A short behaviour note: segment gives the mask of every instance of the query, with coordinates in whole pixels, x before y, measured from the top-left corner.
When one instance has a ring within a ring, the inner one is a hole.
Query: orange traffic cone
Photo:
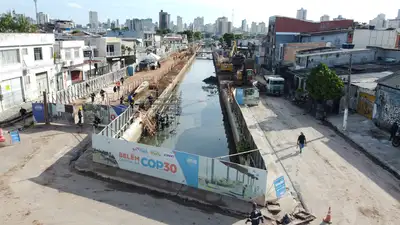
[[[330,224],[331,222],[331,207],[329,207],[328,212],[326,216],[323,220],[323,222],[328,223]]]

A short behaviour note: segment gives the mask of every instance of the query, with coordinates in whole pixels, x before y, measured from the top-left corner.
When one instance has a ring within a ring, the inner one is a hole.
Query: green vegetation
[[[311,72],[307,79],[306,88],[311,97],[318,102],[323,102],[327,100],[331,100],[336,99],[342,96],[343,92],[343,88],[344,86],[343,81],[339,78],[335,72],[328,68],[327,64],[321,64],[314,68]]]
[[[227,43],[228,47],[231,47],[232,45],[232,41],[235,40],[243,39],[243,35],[239,34],[227,33],[225,33],[222,38],[222,41],[220,37],[220,42],[223,43],[225,41]]]
[[[160,29],[156,31],[156,34],[159,35],[165,35],[169,33],[171,33],[173,32],[169,29]]]
[[[31,24],[25,16],[16,14],[15,11],[13,11],[7,13],[0,17],[0,33],[32,33],[37,32],[37,28],[36,25]]]

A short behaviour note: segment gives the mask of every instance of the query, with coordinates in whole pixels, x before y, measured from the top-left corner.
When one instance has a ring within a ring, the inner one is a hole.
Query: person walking
[[[82,120],[83,114],[82,116],[82,111],[80,108],[78,111],[78,125],[81,126],[82,124]]]
[[[21,107],[21,109],[19,111],[20,115],[22,118],[24,126],[25,126],[26,118],[27,110],[25,108]]]
[[[260,210],[257,209],[257,204],[255,203],[253,203],[253,209],[245,223],[246,225],[249,222],[251,222],[252,225],[259,225],[261,220],[261,223],[264,223],[264,219],[262,214]]]
[[[391,141],[396,135],[399,127],[397,123],[398,122],[394,122],[391,127],[390,132],[390,136],[389,141]]]
[[[304,132],[301,132],[298,138],[297,143],[297,144],[299,148],[300,154],[301,154],[306,143],[306,138],[304,134],[302,133]]]

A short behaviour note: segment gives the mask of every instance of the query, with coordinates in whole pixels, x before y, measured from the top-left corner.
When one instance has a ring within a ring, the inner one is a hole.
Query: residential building
[[[326,14],[322,16],[321,15],[320,20],[321,22],[325,21],[329,21],[330,18],[328,14],[327,16]]]
[[[297,13],[296,18],[300,20],[306,20],[307,18],[307,10],[302,8],[298,10],[297,9]]]
[[[398,9],[398,13],[396,19],[400,19],[400,9]]]
[[[364,48],[368,46],[380,47],[384,48],[393,49],[399,49],[400,47],[400,28],[396,28],[398,29],[375,30],[376,29],[370,30],[372,29],[355,29],[354,32],[353,43],[355,46],[355,48]]]
[[[42,13],[44,12],[39,12],[37,16],[38,20],[38,24],[44,24],[49,23],[49,18],[48,14]]]
[[[204,30],[204,17],[198,17],[194,19],[193,26],[193,31],[203,32]]]
[[[266,30],[266,24],[263,22],[262,22],[258,24],[258,29],[260,34],[266,34],[267,33]]]
[[[341,16],[343,15],[338,15],[338,17],[333,19],[334,21],[343,20],[347,20]]]
[[[205,27],[205,32],[209,33],[213,33],[214,35],[215,31],[215,27],[214,24],[206,24]]]
[[[85,63],[84,54],[84,47],[85,45],[83,40],[68,40],[64,41],[56,41],[54,45],[54,54],[56,85],[57,90],[67,89],[69,86],[89,79],[89,71],[95,68],[93,64],[91,69],[90,67],[89,63]]]
[[[266,66],[271,69],[276,68],[280,62],[279,53],[280,44],[301,42],[302,39],[300,34],[305,33],[314,33],[318,32],[334,30],[347,29],[353,25],[353,20],[324,21],[320,22],[312,22],[291,18],[278,16],[274,16],[269,18],[268,32],[266,40],[264,45],[266,48]]]
[[[183,24],[182,17],[178,16],[177,17],[177,30],[178,32],[182,32],[184,27],[183,28]]]
[[[232,22],[230,21],[228,21],[228,29],[227,33],[232,33],[233,29]]]
[[[148,19],[142,19],[141,22],[142,20],[143,31],[154,31],[154,26],[153,22],[151,18],[146,18]]]
[[[337,49],[338,49],[342,48],[343,44],[350,43],[352,43],[353,39],[353,30],[351,29],[336,29],[338,30],[322,31],[318,32],[300,33],[301,42],[305,43],[306,42],[323,42]]]
[[[89,23],[92,29],[93,28],[95,29],[99,27],[98,13],[94,11],[89,11]]]
[[[373,26],[376,28],[374,29],[379,29],[386,28],[387,26],[387,22],[385,18],[385,14],[379,14],[377,17],[372,20],[369,21],[369,25]]]
[[[243,32],[247,32],[248,31],[247,28],[247,21],[245,18],[243,21],[242,19],[241,29]]]
[[[161,30],[168,29],[170,24],[170,17],[168,13],[163,11],[162,9],[159,13],[159,29]]]
[[[283,48],[279,50],[279,54],[278,58],[282,59],[284,65],[285,64],[294,64],[296,60],[296,55],[298,51],[313,49],[318,48],[326,47],[327,44],[324,42],[308,42],[304,43],[289,43],[281,44]]]
[[[400,28],[400,19],[396,19],[398,18],[394,19],[391,19],[387,20],[387,27],[390,28]]]
[[[42,98],[43,92],[51,92],[55,90],[54,68],[53,57],[54,50],[53,47],[55,41],[54,34],[18,33],[0,33],[0,77],[1,95],[2,97],[0,110],[3,111],[20,104],[24,102],[37,100]]]

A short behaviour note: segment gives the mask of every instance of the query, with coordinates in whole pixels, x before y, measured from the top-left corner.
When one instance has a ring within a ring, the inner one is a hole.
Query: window
[[[89,58],[90,58],[91,52],[89,49],[88,51],[84,51],[84,53],[83,51],[84,57]]]
[[[74,58],[79,58],[80,56],[79,48],[75,48],[74,51]]]
[[[72,56],[71,55],[71,49],[65,49],[65,60],[71,60]]]
[[[37,48],[34,48],[34,59],[35,61],[39,60],[43,60],[42,49],[41,47]]]
[[[114,45],[107,45],[107,52],[114,52]]]
[[[53,59],[55,58],[53,47],[50,47],[50,58]]]
[[[26,48],[22,48],[22,56],[24,56],[28,55],[28,49]]]
[[[10,65],[20,63],[20,58],[19,49],[11,49],[9,50],[4,50],[0,51],[0,64],[3,65]]]

